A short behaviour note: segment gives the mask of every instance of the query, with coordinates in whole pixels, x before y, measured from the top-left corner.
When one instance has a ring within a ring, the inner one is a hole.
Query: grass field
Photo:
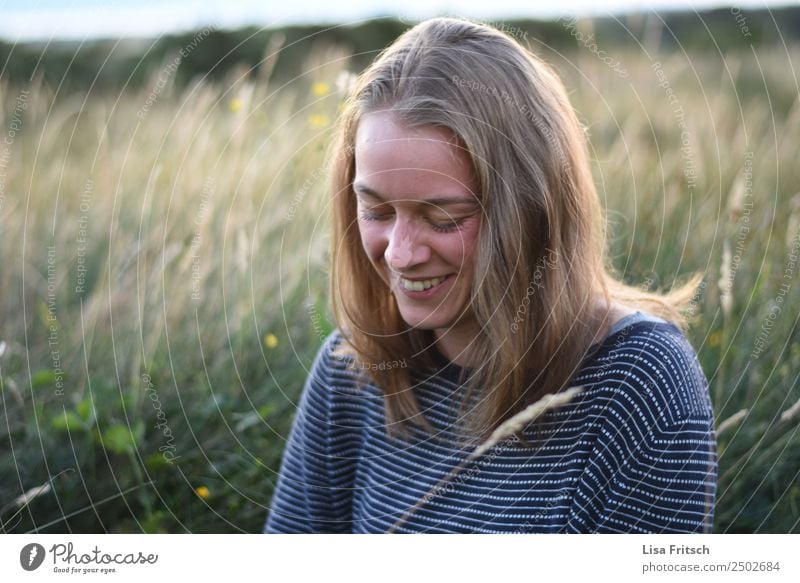
[[[0,530],[7,532],[253,532],[262,527],[297,398],[316,350],[330,328],[326,299],[327,211],[324,153],[340,106],[348,55],[332,51],[313,53],[291,84],[271,83],[268,69],[233,72],[225,82],[175,87],[167,63],[144,88],[65,95],[38,80],[19,87],[0,83],[3,119],[0,141],[0,274]],[[800,166],[797,162],[800,110],[796,65],[800,50],[794,47],[720,54],[615,54],[616,70],[588,50],[545,56],[564,78],[590,139],[596,183],[610,219],[608,238],[619,274],[631,283],[664,290],[695,271],[706,274],[690,336],[709,381],[717,420],[720,469],[715,532],[800,532],[800,385],[800,337],[796,326],[800,308]]]

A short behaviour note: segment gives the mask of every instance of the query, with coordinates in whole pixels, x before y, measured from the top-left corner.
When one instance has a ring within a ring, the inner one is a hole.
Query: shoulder
[[[318,349],[310,372],[323,375],[335,373],[340,370],[345,370],[352,367],[354,360],[354,354],[349,346],[340,330],[336,327],[328,336],[324,338],[322,343]]]
[[[355,365],[355,353],[340,330],[336,328],[326,337],[317,352],[309,373],[309,383],[314,385],[314,392],[324,392],[328,394],[343,393],[349,393],[357,389],[359,381],[363,379],[361,372]]]
[[[706,377],[699,363],[696,352],[684,334],[674,324],[663,322],[641,321],[624,327],[609,336],[584,366],[578,382],[588,386],[587,397],[615,404],[627,411],[635,411],[640,418],[665,427],[683,423],[688,420],[708,420],[713,418]]]

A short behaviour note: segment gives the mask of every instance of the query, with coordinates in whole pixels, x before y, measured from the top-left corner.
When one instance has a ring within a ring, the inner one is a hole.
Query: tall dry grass
[[[65,95],[36,81],[23,88],[0,84],[6,135],[22,90],[29,92],[21,123],[5,158],[0,217],[0,383],[3,405],[0,465],[0,525],[4,531],[258,531],[265,517],[284,441],[310,361],[330,326],[325,313],[326,213],[324,152],[341,99],[336,80],[347,67],[346,54],[328,51],[311,54],[305,68],[285,87],[269,81],[269,71],[238,71],[221,84],[197,82],[183,89],[168,83],[142,115],[158,76],[145,88],[110,94]],[[709,380],[719,427],[720,479],[715,532],[798,532],[800,448],[797,411],[800,352],[796,327],[800,294],[797,264],[787,279],[800,219],[797,140],[800,130],[795,46],[789,54],[777,49],[721,55],[618,55],[630,76],[622,79],[587,51],[566,56],[546,55],[565,79],[590,140],[597,185],[610,219],[608,239],[620,277],[641,285],[665,288],[695,270],[707,274],[690,337]],[[770,328],[760,352],[754,353],[767,321]],[[684,131],[689,154],[680,151]]]

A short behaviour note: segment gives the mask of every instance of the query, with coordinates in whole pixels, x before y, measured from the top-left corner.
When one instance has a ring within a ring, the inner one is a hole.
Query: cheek
[[[373,262],[377,262],[382,258],[386,245],[385,238],[382,233],[380,225],[365,223],[359,220],[358,227],[363,248],[369,259]]]
[[[470,220],[462,225],[461,229],[454,233],[445,235],[439,246],[441,256],[450,264],[461,268],[462,270],[467,271],[471,269],[477,244],[479,226],[477,221]]]

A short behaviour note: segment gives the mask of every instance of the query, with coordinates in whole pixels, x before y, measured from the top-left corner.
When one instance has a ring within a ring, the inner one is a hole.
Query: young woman
[[[490,27],[456,19],[436,18],[419,24],[400,37],[361,76],[340,122],[331,175],[333,210],[331,291],[338,328],[321,347],[307,381],[288,443],[264,532],[709,532],[712,526],[717,464],[713,417],[705,376],[685,335],[685,314],[700,278],[665,296],[625,286],[611,275],[604,247],[604,217],[591,178],[584,136],[559,79],[546,65],[506,35]],[[464,459],[503,422],[546,394],[580,386],[578,394],[466,465]]]

